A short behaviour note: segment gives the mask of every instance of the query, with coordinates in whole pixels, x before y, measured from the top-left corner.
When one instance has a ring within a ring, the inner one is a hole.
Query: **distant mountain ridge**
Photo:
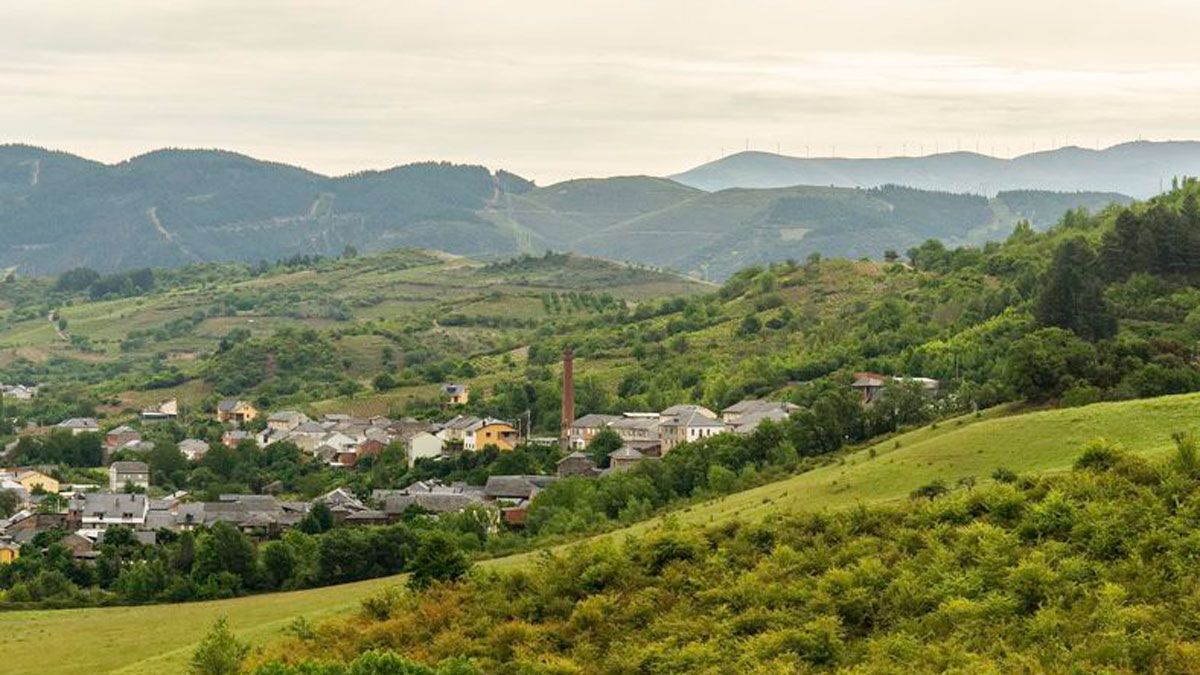
[[[1033,190],[1004,192],[990,198],[886,185],[870,189],[801,186],[707,191],[665,178],[638,176],[572,180],[540,188],[517,175],[480,166],[428,162],[334,177],[222,150],[158,150],[112,165],[25,145],[0,146],[0,267],[13,267],[25,274],[55,274],[80,265],[104,271],[214,260],[276,260],[299,254],[338,255],[349,245],[364,251],[408,247],[493,258],[524,252],[569,251],[658,266],[717,280],[746,265],[820,253],[827,256],[880,257],[887,248],[901,251],[934,236],[951,244],[976,243],[1005,236],[1019,217],[1047,227],[1071,207],[1098,209],[1130,198],[1112,192],[1057,193]]]
[[[1135,141],[1098,151],[1072,146],[1005,159],[969,152],[951,152],[917,157],[863,158],[802,158],[756,151],[740,152],[671,176],[676,182],[709,191],[733,188],[769,188],[808,185],[867,188],[895,184],[929,190],[992,195],[1002,191],[1032,189],[1058,191],[1099,191],[1116,192],[1139,198],[1151,197],[1170,185],[1172,177],[1200,175],[1200,141]]]

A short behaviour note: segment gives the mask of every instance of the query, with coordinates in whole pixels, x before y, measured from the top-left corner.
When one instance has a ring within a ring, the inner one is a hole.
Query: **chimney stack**
[[[569,346],[564,349],[563,356],[563,367],[562,410],[560,432],[560,446],[564,449],[569,448],[569,432],[574,421],[575,413],[574,408],[575,398],[573,378],[573,350]]]

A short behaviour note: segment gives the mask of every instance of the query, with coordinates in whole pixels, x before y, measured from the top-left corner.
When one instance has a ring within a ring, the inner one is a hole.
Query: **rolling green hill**
[[[215,394],[212,383],[203,379],[208,357],[231,332],[242,332],[253,340],[268,340],[280,331],[314,330],[330,338],[329,347],[341,364],[341,379],[364,389],[382,372],[390,371],[403,379],[405,369],[446,361],[458,363],[475,358],[499,363],[501,355],[512,351],[517,363],[524,359],[520,350],[541,323],[580,320],[617,305],[635,306],[647,300],[707,292],[710,286],[675,275],[576,255],[555,255],[490,264],[436,252],[402,249],[390,252],[258,269],[235,263],[194,265],[160,273],[157,289],[134,297],[91,298],[54,290],[54,280],[22,280],[0,288],[0,368],[7,379],[92,385],[106,396],[117,395],[114,406],[137,408],[173,396],[190,405]],[[418,385],[402,390],[405,396],[433,397],[437,387]],[[67,340],[46,316],[52,312],[67,325]],[[321,390],[312,386],[304,391],[315,395]]]
[[[978,243],[1005,235],[1021,217],[1046,226],[1072,207],[1098,208],[1127,199],[1115,193],[1004,193],[992,198],[882,186],[872,189],[805,187],[760,190],[732,189],[709,193],[666,179],[641,176],[572,180],[538,189],[519,177],[478,166],[422,163],[331,178],[302,169],[217,150],[159,150],[111,166],[28,146],[0,146],[0,265],[27,274],[50,274],[81,266],[107,271],[211,261],[273,261],[296,255],[337,255],[348,245],[368,252],[408,246],[492,259],[524,252],[571,251],[675,269],[722,280],[742,266],[809,255],[879,258],[886,249],[904,250],[934,236],[950,243]],[[894,183],[912,184],[901,173]]]
[[[756,521],[773,514],[845,508],[905,499],[913,488],[938,478],[952,481],[969,475],[984,480],[998,466],[1022,472],[1044,472],[1068,469],[1086,442],[1099,436],[1121,444],[1127,451],[1149,458],[1159,457],[1171,445],[1170,434],[1198,426],[1188,421],[1200,402],[1199,394],[1016,414],[998,409],[977,417],[970,416],[919,429],[845,454],[845,461],[755,489],[692,506],[671,514],[672,519],[687,524],[708,525],[732,521]],[[182,667],[207,626],[219,616],[228,616],[236,633],[257,645],[281,638],[288,624],[299,615],[312,620],[352,611],[360,599],[397,580],[379,579],[343,586],[195,604],[9,613],[0,614],[0,651],[6,654],[6,671],[16,674],[49,672],[76,673],[103,672],[136,673],[173,672]],[[663,516],[601,536],[615,538],[644,534],[663,525]],[[505,566],[524,564],[531,557],[525,554],[483,564]],[[69,637],[75,647],[69,660],[53,647]],[[154,625],[154,631],[128,631],[130,625]]]

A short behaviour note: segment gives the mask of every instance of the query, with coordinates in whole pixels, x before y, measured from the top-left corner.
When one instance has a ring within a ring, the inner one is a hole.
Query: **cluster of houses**
[[[265,428],[257,433],[240,428],[264,414],[245,401],[223,401],[217,406],[218,421],[236,426],[225,432],[221,441],[230,447],[251,440],[261,447],[284,441],[291,442],[333,467],[351,467],[364,457],[376,456],[390,443],[399,442],[404,446],[410,466],[421,458],[436,458],[451,450],[477,451],[489,446],[511,451],[520,441],[519,432],[510,422],[492,418],[459,414],[443,422],[427,422],[408,417],[397,419],[380,416],[366,418],[332,412],[314,420],[295,410],[276,411],[267,415]]]
[[[629,412],[619,415],[589,414],[576,420],[567,433],[567,446],[574,451],[558,463],[559,476],[596,476],[606,472],[626,470],[645,459],[661,457],[680,444],[699,440],[723,433],[750,434],[765,420],[783,421],[799,408],[792,403],[754,399],[742,401],[722,410],[720,414],[699,405],[676,405],[659,412]],[[601,431],[606,429],[615,432],[622,442],[622,446],[609,454],[609,467],[602,471],[588,455],[582,452]]]
[[[627,470],[643,461],[661,458],[677,446],[725,433],[750,434],[765,421],[783,421],[799,408],[791,403],[756,399],[742,401],[717,412],[698,405],[674,405],[660,412],[627,412],[619,415],[587,414],[573,421],[560,439],[569,453],[558,462],[556,475],[491,476],[483,486],[422,480],[400,489],[375,490],[367,503],[341,488],[310,502],[286,501],[271,495],[228,494],[213,502],[190,501],[185,493],[150,498],[150,467],[142,461],[109,461],[119,451],[143,452],[154,447],[134,428],[125,424],[105,432],[103,441],[109,478],[106,492],[99,486],[63,486],[46,474],[33,469],[0,471],[0,489],[18,493],[24,508],[11,518],[0,521],[0,564],[11,561],[38,532],[57,527],[72,533],[63,542],[77,558],[93,557],[107,527],[118,525],[133,528],[143,542],[154,543],[157,531],[186,531],[224,521],[253,536],[268,538],[300,523],[317,502],[328,506],[339,524],[368,525],[396,522],[412,507],[439,515],[479,506],[498,524],[522,527],[530,504],[545,487],[565,477],[594,477]],[[283,410],[266,414],[264,427],[258,420],[265,414],[246,400],[223,400],[216,406],[216,419],[227,426],[220,443],[232,447],[249,440],[262,447],[286,440],[332,467],[351,467],[398,441],[405,448],[410,468],[419,459],[437,459],[460,451],[475,452],[492,445],[501,451],[514,449],[522,440],[517,429],[505,420],[461,414],[439,423],[376,416],[365,418],[329,413],[315,420],[296,410]],[[937,393],[941,383],[928,378],[897,378],[866,372],[856,374],[852,387],[869,406],[891,381],[914,382],[929,394]],[[614,432],[621,442],[602,469],[584,449],[605,429]],[[175,400],[141,411],[143,423],[174,419],[180,414]],[[75,434],[101,431],[97,419],[75,418],[58,423],[57,427]],[[468,403],[471,390],[465,385],[445,385],[442,391],[448,408]],[[178,445],[188,460],[200,460],[210,449],[208,442],[188,438]],[[66,511],[36,508],[46,495],[60,493],[68,501]]]
[[[476,505],[488,518],[490,527],[498,527],[501,522],[513,527],[522,526],[529,503],[542,488],[558,478],[554,476],[492,476],[483,487],[423,480],[398,490],[376,490],[367,502],[341,487],[309,502],[283,500],[269,494],[221,494],[216,501],[192,501],[184,491],[156,498],[129,486],[149,487],[149,468],[145,463],[118,461],[109,466],[109,490],[103,491],[96,486],[60,486],[56,480],[33,470],[4,474],[14,487],[20,485],[26,497],[19,512],[0,522],[0,565],[18,558],[21,545],[29,544],[39,533],[55,529],[69,532],[62,542],[78,560],[94,558],[108,528],[119,526],[132,529],[141,543],[154,545],[160,532],[186,532],[224,522],[257,539],[270,539],[300,524],[316,504],[326,504],[338,525],[382,525],[400,521],[411,508],[435,514],[460,511]],[[58,494],[65,500],[66,508],[39,510],[28,486],[40,485],[39,494]]]

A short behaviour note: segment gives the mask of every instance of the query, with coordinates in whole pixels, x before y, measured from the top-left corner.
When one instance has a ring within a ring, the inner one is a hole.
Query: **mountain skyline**
[[[447,157],[430,157],[372,165],[367,163],[344,172],[327,172],[308,166],[246,152],[230,147],[194,147],[183,145],[171,145],[147,149],[111,162],[69,149],[16,141],[0,141],[0,150],[25,150],[48,153],[98,166],[113,168],[169,152],[200,153],[213,152],[297,170],[322,178],[349,178],[360,174],[386,171],[416,164],[443,163],[483,166],[516,174],[540,187],[546,187],[575,180],[638,177],[666,178],[688,186],[710,191],[732,188],[767,188],[801,186],[870,187],[892,184],[923,189],[946,190],[946,188],[899,179],[853,183],[829,182],[826,177],[805,178],[803,173],[789,183],[765,179],[760,176],[749,176],[741,181],[723,182],[708,176],[716,167],[739,169],[736,165],[761,161],[801,165],[828,162],[863,166],[893,163],[901,172],[923,161],[940,161],[966,158],[996,165],[1048,158],[1060,162],[1132,149],[1166,149],[1176,156],[1165,161],[1177,160],[1180,153],[1187,155],[1180,170],[1168,174],[1160,189],[1168,189],[1171,176],[1200,176],[1200,140],[1183,139],[1167,140],[1150,140],[1141,139],[1121,142],[1098,149],[1067,145],[1007,157],[965,150],[872,157],[839,154],[799,156],[753,149],[731,152],[712,160],[661,174],[646,171],[612,174],[585,172],[549,182],[514,170],[507,163],[490,164],[480,161],[461,161]],[[1004,189],[1056,189],[1034,181],[981,190],[978,184],[948,191],[973,194],[991,194]],[[1101,186],[1083,186],[1075,189],[1086,191],[1100,190],[1120,192],[1136,197],[1145,197],[1154,194]]]
[[[1131,199],[1116,191],[1056,192],[1036,189],[981,196],[902,186],[938,174],[923,167],[958,161],[959,157],[911,159],[912,181],[902,179],[871,187],[809,185],[707,191],[665,178],[644,176],[575,179],[540,187],[511,172],[479,165],[427,162],[333,177],[228,151],[163,149],[110,165],[28,146],[0,146],[0,267],[12,267],[24,274],[54,274],[80,265],[104,271],[223,260],[275,260],[297,255],[339,255],[347,247],[368,251],[409,247],[494,259],[548,250],[576,252],[671,269],[708,279],[721,278],[746,265],[809,256],[874,257],[936,238],[948,245],[977,244],[1005,236],[1022,217],[1044,228],[1072,208],[1098,209]]]

